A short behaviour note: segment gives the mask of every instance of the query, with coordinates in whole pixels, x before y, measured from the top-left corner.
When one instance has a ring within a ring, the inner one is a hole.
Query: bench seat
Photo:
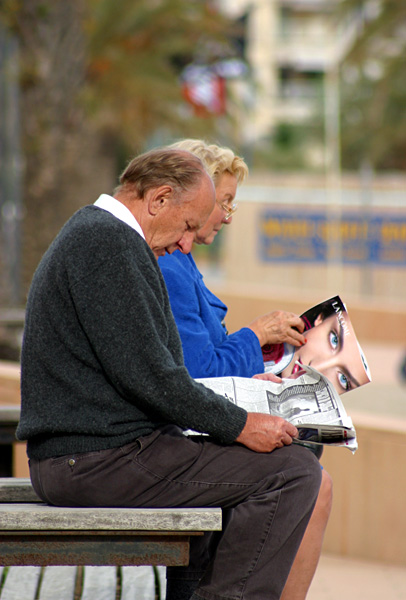
[[[28,565],[32,566],[53,565],[113,565],[117,566],[132,565],[155,565],[178,566],[188,564],[190,537],[209,531],[221,530],[221,508],[75,508],[50,506],[38,500],[28,479],[0,478],[0,555],[1,565]]]
[[[50,506],[44,503],[6,503],[0,504],[0,530],[1,534],[7,531],[23,532],[36,531],[53,531],[57,532],[68,531],[118,532],[126,531],[138,534],[143,532],[170,533],[200,532],[221,529],[221,509],[199,508],[74,508]]]

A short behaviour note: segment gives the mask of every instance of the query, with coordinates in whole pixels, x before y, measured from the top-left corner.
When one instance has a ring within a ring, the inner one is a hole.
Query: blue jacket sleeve
[[[252,329],[244,328],[228,336],[222,321],[227,311],[226,306],[207,289],[200,274],[191,257],[183,256],[176,257],[176,254],[158,260],[168,289],[171,306],[182,342],[185,364],[191,376],[195,378],[230,376],[252,377],[253,375],[265,371],[260,344]]]

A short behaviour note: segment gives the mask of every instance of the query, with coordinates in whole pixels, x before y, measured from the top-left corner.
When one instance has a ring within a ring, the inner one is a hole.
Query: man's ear
[[[163,208],[167,205],[170,200],[172,196],[173,191],[171,185],[164,185],[151,189],[146,193],[146,197],[148,202],[148,209],[150,214],[154,216]]]

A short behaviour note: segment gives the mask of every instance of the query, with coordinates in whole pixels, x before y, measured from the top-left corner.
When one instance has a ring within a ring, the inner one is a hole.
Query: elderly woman
[[[253,374],[265,372],[261,347],[265,344],[273,344],[287,342],[297,346],[303,345],[305,341],[303,334],[304,323],[296,314],[279,311],[274,311],[260,317],[239,331],[228,335],[224,324],[227,308],[223,302],[208,290],[191,254],[182,254],[179,250],[158,260],[168,288],[172,308],[182,341],[185,363],[191,375],[196,378],[232,375],[252,378]],[[242,182],[248,172],[247,164],[229,149],[207,144],[199,140],[184,140],[172,146],[190,151],[200,157],[214,182],[216,190],[216,205],[207,222],[195,237],[195,243],[210,245],[221,229],[232,222],[232,216],[236,209],[234,202],[238,184]]]
[[[274,311],[259,317],[238,331],[228,334],[224,322],[227,311],[227,306],[207,288],[191,254],[182,254],[179,250],[158,259],[168,289],[172,310],[178,327],[183,347],[185,364],[193,378],[228,376],[252,377],[264,373],[264,361],[262,347],[285,342],[301,348],[305,343],[304,323],[300,317],[292,313],[281,311]],[[235,201],[237,187],[248,175],[248,168],[243,159],[235,155],[232,150],[198,140],[188,139],[176,143],[171,146],[192,152],[201,159],[214,182],[216,193],[216,204],[207,222],[195,235],[195,243],[210,245],[224,225],[229,225],[237,208]],[[330,476],[324,471],[318,500],[282,595],[282,600],[303,600],[306,596],[319,559],[325,529],[331,509],[332,485]],[[202,544],[202,554],[197,558],[191,557],[191,567],[168,569],[167,600],[188,600],[196,586],[200,569],[210,555],[208,551],[209,543],[207,539]]]

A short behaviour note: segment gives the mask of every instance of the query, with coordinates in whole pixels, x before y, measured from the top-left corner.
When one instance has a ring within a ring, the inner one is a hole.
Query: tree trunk
[[[102,191],[110,192],[114,177],[111,163],[107,169],[97,159],[99,142],[86,121],[80,95],[83,88],[86,67],[85,38],[83,29],[85,5],[85,0],[22,0],[16,23],[21,55],[21,110],[22,148],[24,159],[23,191],[22,254],[22,274],[23,304],[34,271],[43,254],[63,224],[79,207],[93,202],[95,198],[88,195]],[[102,178],[111,183],[108,189],[102,190]],[[95,164],[99,165],[100,171],[95,173]]]

